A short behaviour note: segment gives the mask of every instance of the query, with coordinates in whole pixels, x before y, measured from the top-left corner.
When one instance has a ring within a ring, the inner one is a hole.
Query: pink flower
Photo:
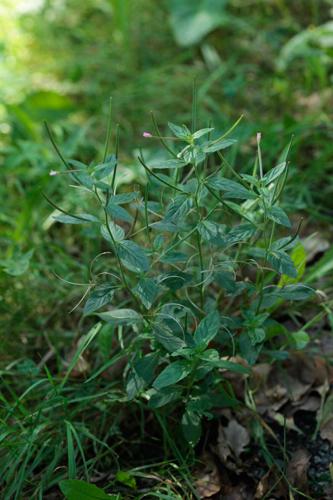
[[[152,134],[149,132],[143,132],[143,137],[148,138],[152,137]]]

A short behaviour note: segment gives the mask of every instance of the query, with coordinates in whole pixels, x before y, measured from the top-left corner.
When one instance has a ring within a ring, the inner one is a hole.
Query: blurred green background
[[[120,169],[123,182],[140,182],[140,170],[136,160],[137,148],[148,147],[142,138],[142,131],[151,129],[151,110],[163,129],[167,121],[190,123],[193,81],[196,81],[201,127],[211,122],[221,130],[243,114],[244,118],[236,133],[239,143],[229,160],[244,171],[249,167],[256,132],[262,131],[266,166],[270,168],[283,147],[294,134],[290,182],[285,201],[298,213],[305,214],[306,227],[328,233],[333,214],[332,139],[333,0],[325,0],[84,0],[2,0],[0,8],[0,195],[2,201],[0,219],[0,329],[4,332],[5,360],[23,350],[28,353],[45,344],[45,335],[51,335],[59,342],[77,328],[78,316],[66,314],[82,291],[76,287],[69,287],[55,277],[54,272],[69,280],[84,282],[87,264],[100,248],[97,240],[77,229],[59,227],[51,221],[52,210],[43,197],[43,192],[64,207],[70,207],[78,201],[64,189],[65,181],[62,176],[49,177],[49,170],[61,168],[48,139],[43,122],[48,122],[65,157],[88,162],[101,158],[106,127],[109,97],[113,96],[113,117],[120,125]]]

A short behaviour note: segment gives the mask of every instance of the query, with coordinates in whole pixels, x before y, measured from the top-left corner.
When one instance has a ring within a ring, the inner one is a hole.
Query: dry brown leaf
[[[320,434],[320,435],[322,439],[327,439],[333,446],[333,417],[329,419],[325,422],[325,423],[321,425]]]
[[[199,472],[195,481],[195,487],[200,498],[204,499],[212,497],[220,491],[222,487],[222,483],[220,475],[217,467],[213,458],[210,454],[206,453],[203,457],[204,464],[204,470]]]
[[[250,441],[250,437],[248,432],[246,428],[241,425],[233,418],[223,430],[229,447],[237,458],[239,457],[249,443]]]
[[[287,477],[291,484],[299,489],[304,492],[307,488],[307,471],[309,466],[310,460],[310,456],[309,452],[305,449],[301,448],[294,452],[288,464],[287,471]]]

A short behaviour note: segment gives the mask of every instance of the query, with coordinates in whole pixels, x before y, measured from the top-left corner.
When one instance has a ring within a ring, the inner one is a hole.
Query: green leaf
[[[84,213],[76,215],[78,216],[73,216],[61,213],[61,214],[54,216],[53,217],[54,220],[61,223],[66,224],[81,224],[93,222],[100,222],[98,218],[90,214],[86,214]]]
[[[203,147],[203,151],[206,153],[211,153],[228,148],[237,142],[237,140],[233,139],[223,139],[215,141],[210,141],[208,144]]]
[[[274,290],[269,294],[276,296],[285,300],[298,301],[302,301],[314,296],[315,292],[313,288],[302,284],[292,284],[281,287],[283,288],[278,287],[274,287]]]
[[[309,336],[306,332],[301,330],[302,331],[293,332],[291,336],[294,343],[295,343],[296,349],[300,350],[305,348],[309,342],[310,341],[310,337]]]
[[[182,348],[186,345],[184,340],[178,336],[174,334],[174,333],[165,322],[161,321],[161,322],[155,324],[153,330],[154,336],[156,339],[167,351],[172,352],[176,351]]]
[[[109,203],[107,206],[107,211],[110,216],[114,219],[122,220],[123,221],[130,223],[132,223],[134,219],[132,215],[125,209],[117,204]]]
[[[118,471],[115,478],[116,480],[117,481],[131,488],[132,489],[136,489],[136,487],[137,487],[135,478],[128,472],[126,471]]]
[[[173,200],[169,204],[166,210],[165,217],[165,221],[171,221],[177,223],[178,220],[185,218],[188,214],[193,204],[192,198],[183,195],[179,195]]]
[[[203,136],[208,134],[213,131],[214,131],[214,128],[204,128],[197,131],[193,134],[192,135],[192,139],[198,139]]]
[[[142,316],[134,310],[130,309],[127,309],[117,309],[97,314],[101,319],[107,322],[115,325],[126,324],[132,324],[140,322],[142,320]]]
[[[125,267],[131,271],[136,272],[146,272],[149,268],[150,263],[148,258],[143,249],[137,244],[133,241],[129,240],[124,240],[120,242],[118,249],[118,253],[121,260]]]
[[[224,192],[225,198],[245,199],[256,199],[257,195],[253,192],[249,190],[241,184],[235,181],[218,176],[214,176],[209,178],[207,184],[211,188],[220,191]]]
[[[228,232],[226,236],[226,240],[227,244],[234,244],[240,242],[245,241],[251,238],[255,234],[257,229],[253,224],[249,223],[243,223],[234,227]]]
[[[268,209],[267,213],[267,217],[277,223],[286,227],[291,227],[291,224],[287,215],[284,210],[280,207],[276,206],[273,206]]]
[[[118,500],[120,495],[109,495],[105,493],[102,489],[97,487],[96,485],[85,482],[86,481],[71,479],[73,480],[64,480],[59,483],[60,488],[62,492],[67,500]]]
[[[155,159],[157,160],[150,161],[148,165],[150,169],[173,169],[182,168],[186,166],[187,164],[188,163],[180,159]]]
[[[243,374],[249,374],[250,370],[246,367],[238,363],[233,362],[228,360],[220,359],[210,359],[204,355],[200,356],[201,360],[209,362],[209,366],[216,368],[224,369],[233,372]]]
[[[100,164],[93,167],[93,175],[97,181],[101,181],[102,180],[113,172],[115,167],[117,163],[117,158],[113,155],[104,163]]]
[[[153,408],[153,409],[162,407],[181,398],[182,392],[174,387],[167,387],[163,389],[152,393],[149,400],[148,404],[149,408]]]
[[[164,274],[160,276],[159,280],[160,284],[161,284],[169,288],[174,291],[175,291],[190,283],[192,279],[192,277],[190,274],[175,270]]]
[[[111,302],[113,296],[114,290],[114,285],[107,283],[98,286],[94,288],[90,294],[88,299],[85,304],[84,311],[85,315],[89,314],[99,309],[105,305]]]
[[[201,416],[194,412],[189,410],[187,410],[183,415],[181,423],[182,431],[185,438],[191,446],[195,446],[199,440],[202,432],[201,425]]]
[[[279,251],[273,251],[268,254],[267,260],[277,272],[281,274],[285,274],[292,278],[297,278],[297,271],[292,260],[288,254],[281,250]]]
[[[153,387],[158,390],[163,388],[169,386],[173,385],[187,377],[191,370],[191,363],[185,360],[177,361],[172,363],[165,368],[158,376],[153,383]]]
[[[113,195],[110,197],[110,199],[109,203],[118,205],[127,204],[139,198],[140,194],[139,192],[135,191],[132,192],[124,193]]]
[[[206,241],[218,246],[224,246],[226,242],[225,237],[225,232],[226,226],[209,220],[204,220],[199,223],[198,228],[199,233],[204,241]]]
[[[266,336],[265,330],[262,328],[256,328],[248,330],[248,334],[252,344],[253,345],[259,344],[265,340]]]
[[[188,46],[200,42],[204,36],[224,22],[226,19],[225,6],[227,0],[169,0],[171,16],[171,26],[177,42],[183,46]]]
[[[216,336],[220,327],[220,317],[218,311],[213,311],[204,318],[200,323],[194,334],[194,340],[198,346],[207,346],[212,339]]]
[[[282,162],[282,163],[273,168],[267,173],[264,176],[262,180],[263,184],[266,186],[268,185],[283,174],[286,168],[286,162]]]
[[[191,133],[189,129],[184,125],[180,126],[174,124],[170,122],[168,122],[168,126],[169,128],[175,136],[181,139],[186,140],[190,138],[191,138]]]
[[[145,307],[145,308],[149,310],[154,302],[157,296],[161,289],[155,281],[154,279],[148,278],[141,278],[136,286],[133,291],[139,298]]]
[[[112,237],[116,242],[120,242],[124,239],[125,235],[123,228],[116,224],[110,221],[109,220],[108,227],[105,225],[101,225],[101,234],[104,239],[113,245],[113,243]],[[112,238],[109,232],[109,231],[111,232]]]
[[[28,270],[32,256],[34,251],[31,250],[25,253],[16,253],[13,258],[0,260],[0,266],[6,274],[13,276],[19,276],[23,274]]]
[[[290,256],[292,260],[297,271],[297,275],[295,278],[291,278],[285,275],[282,275],[278,284],[281,288],[285,285],[299,282],[302,278],[304,274],[306,266],[306,261],[307,255],[304,246],[300,242],[291,250]]]

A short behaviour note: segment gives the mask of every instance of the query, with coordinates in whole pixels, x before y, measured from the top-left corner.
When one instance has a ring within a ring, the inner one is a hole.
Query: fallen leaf
[[[294,452],[288,464],[287,469],[287,477],[291,484],[299,489],[304,493],[307,488],[307,473],[310,461],[310,456],[309,452],[305,449],[301,448]]]
[[[222,485],[221,478],[217,467],[213,458],[209,453],[205,453],[203,457],[204,463],[205,461],[204,470],[197,473],[195,483],[195,487],[201,499],[209,498],[220,492]]]
[[[239,457],[249,443],[250,441],[250,437],[248,432],[246,428],[241,425],[233,418],[224,429],[224,433],[229,447],[237,458]]]

